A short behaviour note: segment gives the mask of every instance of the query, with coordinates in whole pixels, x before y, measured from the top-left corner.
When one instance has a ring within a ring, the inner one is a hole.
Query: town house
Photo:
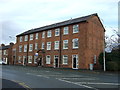
[[[90,65],[92,65],[95,69],[99,68],[99,64],[98,59],[99,54],[103,51],[104,42],[104,38],[105,30],[102,23],[101,23],[100,19],[97,14],[92,14],[90,15],[81,17],[64,21],[49,25],[33,29],[26,31],[18,35],[17,34],[17,38],[16,45],[14,51],[16,53],[15,60],[15,64],[21,65],[25,65],[36,66],[37,64],[36,60],[38,59],[42,60],[40,62],[40,66],[46,67],[63,68],[82,69],[90,69]]]

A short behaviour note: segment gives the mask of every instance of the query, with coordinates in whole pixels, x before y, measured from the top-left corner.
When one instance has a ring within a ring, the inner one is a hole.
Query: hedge
[[[106,69],[109,71],[119,71],[120,70],[120,66],[118,65],[120,65],[120,61],[108,61],[106,64]]]

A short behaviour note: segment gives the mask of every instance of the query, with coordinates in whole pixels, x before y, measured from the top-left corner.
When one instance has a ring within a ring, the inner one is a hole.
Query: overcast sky
[[[120,0],[0,0],[0,31],[1,35],[0,38],[3,40],[0,40],[0,43],[4,43],[7,44],[10,42],[15,42],[15,39],[16,35],[33,28],[37,28],[43,26],[59,22],[73,18],[84,16],[95,13],[98,13],[99,16],[102,21],[104,26],[106,30],[108,35],[112,34],[111,29],[115,29],[118,30],[118,1]]]

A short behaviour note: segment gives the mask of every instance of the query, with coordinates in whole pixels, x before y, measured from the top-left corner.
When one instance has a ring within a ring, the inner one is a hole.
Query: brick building
[[[7,64],[12,64],[12,48],[14,44],[15,43],[11,43],[8,45],[1,44],[0,49],[0,60],[4,61],[6,65]]]
[[[40,65],[45,67],[64,68],[83,69],[88,69],[90,68],[90,64],[94,64],[94,68],[98,68],[99,64],[98,62],[98,58],[99,54],[103,51],[104,39],[104,34],[105,30],[97,14],[92,14],[90,15],[78,18],[72,19],[65,21],[57,23],[42,27],[29,30],[18,35],[17,36],[17,40],[15,48],[16,48],[16,64],[25,65],[23,64],[35,66],[36,64],[36,58],[41,60],[41,61]],[[38,54],[38,55],[36,54],[37,52]]]

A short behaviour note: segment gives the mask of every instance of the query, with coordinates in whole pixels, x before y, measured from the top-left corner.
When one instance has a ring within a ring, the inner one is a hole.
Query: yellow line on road
[[[12,80],[10,81],[12,81],[16,83],[17,83],[22,86],[27,90],[32,90],[30,87],[23,82]]]

